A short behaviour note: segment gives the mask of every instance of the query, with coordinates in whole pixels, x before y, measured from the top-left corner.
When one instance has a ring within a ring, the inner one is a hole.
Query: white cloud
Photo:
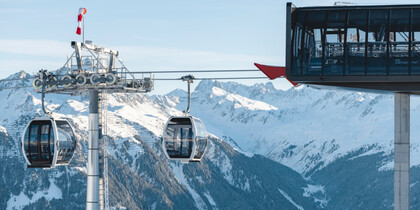
[[[217,68],[221,69],[244,68],[254,68],[253,63],[255,62],[278,65],[284,63],[282,57],[272,56],[248,55],[223,53],[199,50],[140,46],[128,46],[125,45],[121,46],[109,47],[120,51],[120,59],[123,59],[127,67],[133,71],[144,69],[152,70],[155,69],[212,69]],[[0,52],[10,56],[12,54],[31,56],[44,56],[43,61],[36,61],[33,59],[22,59],[21,61],[14,59],[13,62],[16,62],[16,67],[6,65],[15,71],[19,70],[23,67],[16,68],[33,61],[36,63],[45,62],[45,60],[54,60],[55,64],[58,58],[61,58],[64,65],[65,57],[73,53],[69,43],[50,40],[0,40]],[[10,60],[0,60],[1,64],[6,63],[12,64]],[[55,66],[58,68],[63,64]],[[5,68],[3,64],[1,68]]]
[[[56,59],[52,61],[41,60],[29,59],[0,59],[0,78],[4,78],[8,76],[21,70],[23,70],[28,73],[36,73],[41,69],[55,70],[63,66],[65,61],[61,62]]]
[[[6,40],[2,39],[4,40],[0,40],[0,53],[13,54],[28,55],[35,56],[39,56],[58,57],[65,58],[72,50],[70,46],[70,42],[66,43],[57,41],[49,40]]]
[[[249,55],[239,54],[233,54],[207,51],[187,49],[166,48],[156,47],[132,46],[116,46],[115,49],[119,50],[122,58],[128,63],[132,64],[133,68],[152,69],[212,69],[216,68],[220,69],[251,68],[255,68],[252,63],[256,62],[275,64],[279,65],[279,64],[284,63],[282,57],[272,56]]]
[[[0,8],[0,14],[20,14],[27,13],[28,11],[28,10],[21,8]]]

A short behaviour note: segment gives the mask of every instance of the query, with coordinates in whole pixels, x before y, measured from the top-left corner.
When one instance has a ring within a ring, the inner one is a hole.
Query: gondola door
[[[31,162],[31,166],[34,167],[50,166],[52,162],[53,158],[52,154],[53,154],[54,134],[52,124],[48,119],[44,121],[33,121],[30,126],[30,131],[28,141],[29,147],[28,154],[29,162]]]

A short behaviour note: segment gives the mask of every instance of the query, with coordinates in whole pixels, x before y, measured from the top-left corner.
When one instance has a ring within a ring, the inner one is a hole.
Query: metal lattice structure
[[[109,210],[110,209],[109,196],[109,189],[108,170],[108,157],[107,146],[109,138],[107,131],[108,129],[108,121],[107,116],[108,108],[107,99],[108,95],[107,92],[103,92],[102,95],[102,136],[103,166],[103,183],[104,187],[103,188],[104,204],[104,208],[105,210]]]
[[[132,92],[145,93],[153,90],[153,82],[152,73],[142,73],[132,74],[118,57],[119,52],[117,51],[94,45],[90,42],[85,43],[72,41],[70,46],[75,50],[67,60],[63,67],[56,71],[52,72],[45,72],[46,80],[46,87],[44,91],[47,93],[61,93],[73,95],[82,94],[90,89],[94,89],[101,92],[105,90],[110,93],[117,92]],[[42,72],[33,81],[34,88],[38,92],[42,92]]]
[[[51,72],[41,69],[33,81],[33,86],[36,92],[42,93],[43,97],[47,93],[56,93],[74,95],[89,94],[89,125],[88,154],[87,177],[87,190],[86,209],[109,209],[108,176],[108,170],[106,154],[107,122],[106,114],[107,110],[107,103],[106,99],[107,93],[145,93],[153,90],[153,82],[152,73],[136,74],[137,78],[129,71],[118,57],[118,51],[96,46],[89,42],[84,43],[72,41],[71,46],[74,50],[73,54],[69,57],[63,67],[57,71]],[[103,175],[101,179],[100,164],[103,160]],[[102,157],[99,155],[102,148]],[[102,140],[102,146],[101,148],[100,139]]]

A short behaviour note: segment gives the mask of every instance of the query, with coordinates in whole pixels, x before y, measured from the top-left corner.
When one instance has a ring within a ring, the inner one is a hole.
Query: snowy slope
[[[132,209],[138,208],[175,209],[215,209],[219,208],[246,209],[275,209],[279,206],[289,209],[297,205],[307,209],[319,208],[319,204],[315,202],[312,197],[304,196],[306,187],[312,183],[305,180],[296,172],[278,163],[264,157],[240,153],[213,135],[209,144],[208,153],[202,163],[184,165],[167,160],[162,154],[159,140],[165,123],[170,115],[180,115],[181,111],[174,106],[178,103],[172,100],[161,101],[161,96],[155,97],[139,94],[108,94],[108,134],[112,139],[107,148],[110,158],[110,194],[111,205],[122,205]],[[0,98],[5,102],[0,105],[3,111],[0,115],[0,161],[7,163],[0,168],[0,189],[7,189],[0,192],[0,209],[19,209],[24,207],[32,209],[53,208],[83,208],[86,195],[86,176],[88,101],[86,96],[73,96],[47,94],[46,99],[47,108],[55,113],[54,115],[69,119],[76,131],[79,141],[75,156],[70,166],[48,170],[36,169],[26,169],[20,150],[20,137],[23,128],[32,117],[42,115],[40,95],[27,88],[25,89],[0,90]],[[260,109],[269,110],[274,108],[262,102],[256,102],[236,95],[233,100],[241,100],[243,105],[252,108],[256,106]],[[23,71],[10,77],[29,77]],[[15,86],[19,84],[15,81],[0,85]],[[31,85],[31,80],[24,80],[21,85]],[[231,196],[226,198],[226,193]]]
[[[162,154],[159,139],[166,121],[170,115],[181,115],[186,106],[186,93],[180,89],[163,96],[151,96],[140,94],[108,94],[108,133],[112,139],[107,149],[110,155],[110,169],[111,203],[124,205],[130,208],[183,209],[204,209],[229,208],[236,209],[277,209],[280,205],[287,209],[312,209],[316,208],[337,209],[369,209],[379,206],[384,209],[392,208],[393,126],[393,94],[384,95],[346,91],[319,90],[306,87],[284,91],[275,89],[271,83],[247,86],[232,82],[202,81],[193,92],[191,114],[201,118],[212,137],[204,163],[183,165],[165,159]],[[88,103],[86,96],[46,95],[47,107],[57,115],[69,119],[76,129],[80,140],[77,152],[71,167],[63,167],[47,171],[25,169],[19,148],[19,139],[21,131],[30,118],[41,113],[39,96],[30,89],[0,90],[0,98],[7,102],[0,105],[0,141],[1,161],[9,164],[0,169],[0,187],[8,190],[0,193],[0,208],[26,206],[30,208],[41,207],[46,205],[83,207],[85,196],[85,175]],[[416,96],[411,96],[411,162],[413,171],[420,171],[419,132],[420,121],[415,117],[420,110],[420,99]],[[420,200],[415,197],[417,188],[413,188],[412,208],[420,207]],[[23,71],[10,77],[27,77]],[[0,84],[4,86],[16,86],[15,81]],[[64,200],[70,196],[73,201],[69,204]],[[31,81],[27,80],[19,83],[30,85]],[[19,176],[10,176],[10,170]]]
[[[365,93],[350,91],[341,91],[319,90],[306,87],[284,91],[275,89],[271,83],[255,85],[251,87],[232,82],[224,83],[212,81],[203,81],[197,87],[192,96],[192,108],[191,113],[201,118],[206,125],[208,130],[217,136],[222,137],[228,142],[244,151],[263,155],[288,166],[303,174],[324,167],[338,158],[361,148],[367,148],[372,145],[365,155],[381,152],[391,153],[393,146],[393,95]],[[177,94],[171,93],[159,99],[169,105],[176,104],[175,108],[181,109],[185,107],[186,97],[177,90]],[[420,137],[420,132],[412,128],[412,156],[418,157],[420,155],[418,138]],[[420,101],[418,97],[412,95],[411,110],[413,116],[419,111]],[[420,124],[420,120],[412,116],[412,127],[414,128]],[[420,158],[411,158],[412,165],[420,165]],[[386,162],[381,169],[390,169],[392,162]]]

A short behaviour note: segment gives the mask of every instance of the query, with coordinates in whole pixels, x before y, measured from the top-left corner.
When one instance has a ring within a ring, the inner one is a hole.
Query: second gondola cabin
[[[203,124],[200,119],[190,116],[186,116],[178,117],[172,116],[168,121],[164,129],[162,146],[165,154],[169,159],[174,160],[178,160],[183,163],[194,162],[199,162],[203,157],[205,153],[208,142],[208,136],[205,128]]]
[[[45,117],[39,117],[35,118],[29,122],[24,131],[24,135],[22,137],[22,151],[29,168],[53,168],[60,165],[68,165],[72,158],[76,147],[76,138],[73,129],[67,120],[47,116]]]

